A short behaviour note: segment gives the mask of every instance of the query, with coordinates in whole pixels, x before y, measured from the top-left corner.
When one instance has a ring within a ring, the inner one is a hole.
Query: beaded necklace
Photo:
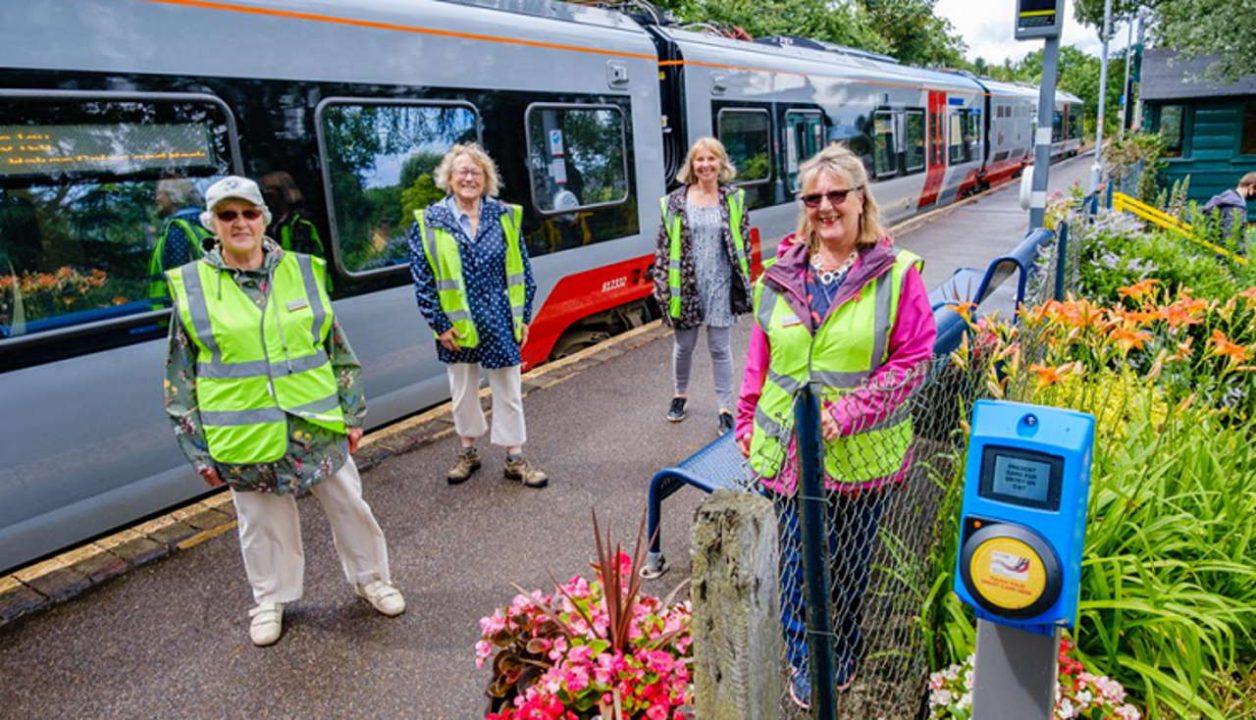
[[[856,257],[856,253],[850,253],[844,262],[839,266],[831,270],[823,270],[823,260],[820,253],[816,252],[812,257],[810,262],[816,277],[823,286],[831,285],[841,280],[853,265]]]

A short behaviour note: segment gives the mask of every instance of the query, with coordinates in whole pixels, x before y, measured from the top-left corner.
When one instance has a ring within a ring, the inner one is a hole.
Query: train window
[[[525,113],[533,203],[543,213],[567,213],[581,209],[623,203],[628,197],[624,116],[618,106],[587,106],[534,104]]]
[[[112,95],[67,93],[46,97],[16,92],[0,94],[0,338],[12,338],[100,323],[121,329],[120,343],[164,333],[164,322],[135,327],[136,316],[170,307],[163,271],[200,257],[207,232],[200,227],[201,193],[215,178],[232,172],[235,141],[230,113],[217,99],[191,95]]]
[[[1256,155],[1256,103],[1248,102],[1244,107],[1244,111],[1240,142],[1240,154],[1247,155]]]
[[[1164,105],[1159,107],[1158,116],[1158,128],[1164,147],[1164,154],[1168,157],[1180,157],[1183,153],[1183,131],[1184,109],[1183,105]]]
[[[788,186],[792,192],[798,192],[797,177],[800,164],[817,153],[823,147],[825,132],[822,113],[817,110],[789,110],[785,114],[786,148],[786,170]]]
[[[905,172],[910,173],[923,170],[926,162],[926,129],[925,114],[923,110],[906,110],[904,121],[906,154],[905,159]]]
[[[964,115],[965,121],[965,127],[964,134],[968,144],[967,152],[969,159],[976,157],[980,159],[981,153],[981,111],[978,107],[966,111]]]
[[[742,185],[766,182],[771,178],[771,147],[770,118],[767,110],[723,108],[717,114],[718,138],[725,147],[733,164],[737,169],[737,184]]]
[[[456,143],[477,141],[479,122],[474,106],[458,103],[406,102],[329,98],[319,105],[317,112],[331,214],[334,241],[337,246],[336,261],[344,272],[353,275],[371,274],[410,262],[407,236],[415,212],[446,195],[437,187],[433,175],[444,154]]]
[[[950,163],[955,164],[970,161],[972,157],[972,148],[974,144],[971,134],[972,129],[970,121],[972,114],[970,110],[965,109],[954,111],[948,115],[949,129],[949,143],[948,150]]]
[[[888,177],[898,173],[897,150],[895,139],[895,119],[893,113],[886,111],[879,111],[874,114],[874,170],[877,178]]]

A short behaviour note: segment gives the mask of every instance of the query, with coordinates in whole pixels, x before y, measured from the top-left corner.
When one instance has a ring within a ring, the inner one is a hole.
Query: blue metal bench
[[[669,568],[661,549],[659,530],[662,502],[687,484],[708,493],[721,489],[748,491],[751,487],[751,475],[730,431],[700,449],[677,465],[660,470],[651,478],[647,501],[647,535],[650,539],[649,551],[640,573],[642,577],[649,579],[661,576]]]

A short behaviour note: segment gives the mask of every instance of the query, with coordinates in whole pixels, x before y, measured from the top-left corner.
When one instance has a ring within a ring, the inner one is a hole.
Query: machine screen
[[[988,445],[984,450],[982,462],[982,474],[979,491],[982,497],[1015,505],[1052,510],[1057,510],[1059,506],[1063,461],[1060,457],[1029,451]]]

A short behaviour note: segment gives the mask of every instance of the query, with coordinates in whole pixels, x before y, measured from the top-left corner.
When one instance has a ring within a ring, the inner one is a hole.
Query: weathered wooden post
[[[779,600],[777,523],[771,500],[752,493],[717,490],[696,510],[692,538],[692,577],[695,702],[695,717],[728,720],[771,720],[777,717],[781,693],[781,633]]]

